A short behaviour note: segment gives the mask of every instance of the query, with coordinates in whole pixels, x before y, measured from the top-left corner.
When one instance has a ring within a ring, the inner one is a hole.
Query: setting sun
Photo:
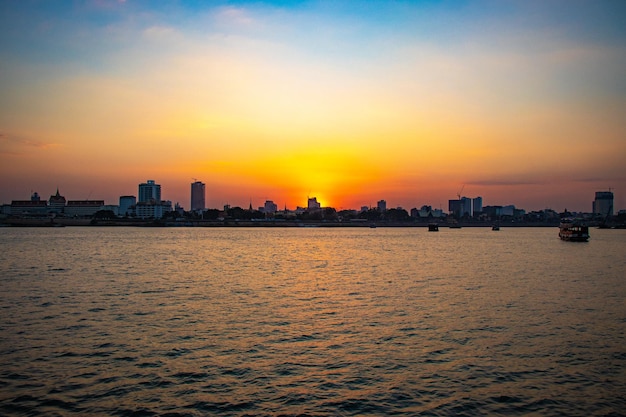
[[[359,208],[385,198],[392,207],[441,206],[464,185],[469,196],[481,196],[490,204],[518,204],[528,209],[554,207],[588,208],[590,198],[597,189],[626,189],[621,156],[626,155],[624,97],[616,93],[624,83],[624,50],[621,25],[601,6],[569,7],[566,14],[585,16],[583,27],[579,18],[564,19],[561,6],[543,5],[541,14],[525,2],[495,7],[487,14],[479,2],[457,7],[418,2],[330,3],[272,2],[225,4],[181,3],[147,8],[140,3],[102,0],[77,6],[70,2],[41,10],[21,1],[5,5],[0,12],[2,92],[0,96],[0,199],[27,198],[32,190],[46,195],[59,188],[74,199],[92,194],[114,204],[120,196],[133,193],[137,183],[151,177],[163,184],[164,198],[188,206],[190,181],[195,178],[205,181],[210,205],[257,206],[267,199],[291,207],[304,204],[309,193],[329,206]],[[623,205],[623,193],[616,193],[616,204]]]

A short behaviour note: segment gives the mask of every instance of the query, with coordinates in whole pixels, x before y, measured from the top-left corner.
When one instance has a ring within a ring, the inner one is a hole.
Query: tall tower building
[[[472,199],[473,210],[473,214],[481,213],[482,211],[482,206],[483,204],[482,197],[477,197]]]
[[[613,203],[614,199],[613,193],[610,191],[601,191],[595,193],[595,199],[593,203],[593,214],[597,214],[603,216],[612,216],[614,211]]]
[[[155,202],[160,203],[161,199],[161,187],[158,183],[157,185],[154,180],[147,180],[146,183],[139,184],[138,191],[138,202]]]
[[[458,200],[449,200],[449,204],[448,209],[451,214],[456,217],[461,217],[462,213],[461,200],[457,199]]]
[[[205,184],[199,181],[196,181],[191,184],[191,211],[195,211],[200,210],[204,211],[206,207],[205,204]]]
[[[472,199],[467,197],[461,197],[460,200],[460,207],[461,211],[460,213],[461,217],[465,216],[466,215],[470,217],[472,217],[473,214],[472,209]]]

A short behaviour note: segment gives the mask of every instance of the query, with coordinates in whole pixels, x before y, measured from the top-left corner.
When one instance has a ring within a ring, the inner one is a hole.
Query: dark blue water
[[[105,415],[128,416],[278,415],[343,416],[380,415],[534,415],[624,415],[626,408],[626,230],[593,230],[590,243],[560,242],[557,229],[444,229],[434,234],[422,229],[207,229],[81,228],[41,229],[1,228],[0,233],[0,415],[32,416]]]

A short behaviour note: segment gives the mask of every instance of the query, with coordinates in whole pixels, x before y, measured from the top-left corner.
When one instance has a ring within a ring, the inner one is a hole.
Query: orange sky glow
[[[0,191],[0,204],[28,198],[33,190],[47,198],[58,189],[69,199],[101,199],[115,205],[120,195],[137,195],[137,185],[151,178],[162,185],[163,197],[188,209],[190,184],[195,178],[207,184],[207,207],[262,205],[266,199],[291,209],[306,205],[307,196],[316,197],[325,206],[357,209],[386,199],[389,207],[413,208],[428,205],[447,210],[447,202],[460,192],[467,197],[482,196],[485,205],[514,204],[520,208],[590,211],[595,191],[614,189],[616,210],[626,208],[626,72],[626,31],[618,18],[625,8],[619,3],[549,4],[524,2],[494,3],[479,1],[457,6],[416,2],[373,2],[368,8],[358,1],[333,6],[328,3],[219,2],[204,6],[176,5],[153,7],[141,2],[89,1],[36,8],[28,3],[10,2],[0,5]]]

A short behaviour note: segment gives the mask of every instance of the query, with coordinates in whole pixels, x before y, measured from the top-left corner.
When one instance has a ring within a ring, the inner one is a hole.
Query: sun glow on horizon
[[[479,0],[460,7],[420,2],[331,3],[307,2],[237,2],[237,6],[199,2],[147,5],[134,2],[62,2],[46,9],[29,2],[7,2],[0,15],[0,164],[0,203],[27,197],[29,190],[68,189],[79,198],[92,192],[112,203],[121,195],[135,192],[136,183],[150,177],[163,184],[166,198],[188,206],[190,178],[198,178],[207,183],[207,201],[214,206],[272,200],[281,207],[305,206],[307,195],[316,196],[323,206],[358,208],[385,198],[390,206],[445,206],[463,183],[473,184],[471,194],[487,196],[495,203],[546,204],[575,200],[568,208],[586,208],[595,188],[626,189],[622,157],[626,152],[623,84],[626,59],[624,16],[626,3],[535,4],[522,1],[496,5]]]

